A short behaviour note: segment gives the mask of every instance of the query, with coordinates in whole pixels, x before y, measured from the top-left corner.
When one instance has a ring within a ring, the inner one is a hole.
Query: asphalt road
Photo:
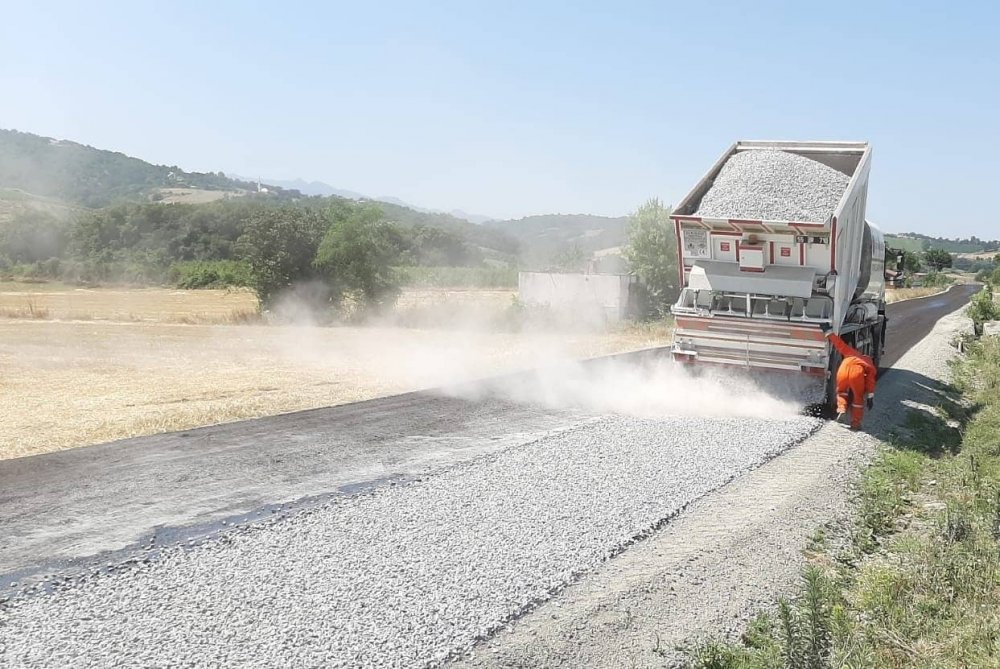
[[[122,441],[0,462],[0,581],[29,581],[46,573],[82,570],[116,559],[112,552],[128,555],[158,542],[184,541],[214,532],[223,522],[240,523],[281,511],[273,505],[295,502],[298,506],[399,478],[417,478],[444,465],[465,461],[592,420],[593,416],[581,411],[552,410],[495,400],[473,401],[420,392],[334,407]],[[890,305],[885,365],[890,365],[927,333],[938,319],[960,307],[978,287],[960,285],[941,295]]]
[[[941,294],[894,303],[887,306],[888,321],[885,351],[881,361],[882,368],[889,368],[907,351],[925,336],[940,318],[962,307],[981,287],[977,284],[955,285]]]

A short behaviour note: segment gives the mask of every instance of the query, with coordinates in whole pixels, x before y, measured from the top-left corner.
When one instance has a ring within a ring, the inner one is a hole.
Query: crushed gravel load
[[[431,667],[457,654],[663,523],[688,503],[805,438],[820,422],[803,416],[780,420],[680,418],[648,419],[607,416],[418,480],[339,499],[282,519],[232,530],[200,545],[164,548],[155,559],[89,575],[43,594],[15,599],[0,608],[0,667],[206,666],[385,667]]]
[[[694,216],[762,220],[824,222],[833,214],[848,185],[849,176],[809,158],[778,150],[751,150],[736,153],[727,160],[712,186],[704,196]]]

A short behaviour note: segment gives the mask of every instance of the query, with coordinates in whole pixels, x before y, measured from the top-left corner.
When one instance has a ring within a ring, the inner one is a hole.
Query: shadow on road
[[[862,425],[864,431],[897,448],[919,451],[933,457],[959,453],[964,427],[980,408],[962,401],[961,394],[955,387],[910,370],[890,369],[880,378],[876,396],[877,405]],[[883,387],[888,392],[879,392]]]

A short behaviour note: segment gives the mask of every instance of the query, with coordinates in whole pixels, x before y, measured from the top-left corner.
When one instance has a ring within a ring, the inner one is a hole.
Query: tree
[[[679,290],[676,258],[677,248],[674,228],[669,217],[671,209],[656,198],[649,200],[630,215],[627,244],[623,252],[633,270],[645,284],[650,300],[650,306],[657,315],[666,315],[677,297]]]
[[[913,273],[919,272],[922,270],[922,266],[919,253],[908,251],[903,251],[903,271]]]
[[[926,251],[923,255],[923,260],[936,271],[940,271],[945,268],[951,267],[953,262],[952,255],[943,249],[933,248]]]
[[[589,254],[585,253],[578,243],[574,243],[563,248],[557,252],[553,258],[554,265],[558,270],[568,272],[579,272],[584,270],[589,258]]]
[[[14,215],[10,220],[0,226],[0,257],[6,257],[11,263],[32,263],[62,257],[67,241],[67,224],[45,212],[34,210],[28,210]]]
[[[239,255],[249,266],[252,287],[255,291],[263,308],[270,307],[279,294],[295,285],[313,278],[315,273],[313,263],[326,223],[324,218],[315,211],[292,207],[273,208],[253,211],[237,243]]]
[[[339,305],[348,300],[364,309],[379,309],[395,301],[399,293],[399,281],[393,267],[398,263],[406,243],[398,227],[384,220],[383,210],[377,205],[366,204],[349,211],[339,209],[328,212],[329,225],[315,257],[314,266],[330,287],[333,301]]]

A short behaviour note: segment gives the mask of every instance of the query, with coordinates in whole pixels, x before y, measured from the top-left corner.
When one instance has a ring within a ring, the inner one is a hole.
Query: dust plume
[[[349,367],[360,368],[380,381],[380,385],[401,390],[428,390],[475,401],[493,398],[555,409],[573,409],[596,413],[614,413],[645,417],[686,416],[720,417],[729,416],[769,418],[793,416],[802,412],[805,380],[778,375],[762,377],[748,375],[738,370],[693,368],[672,362],[665,348],[670,342],[664,339],[637,344],[610,332],[549,330],[529,328],[514,332],[472,326],[466,317],[458,327],[402,328],[391,325],[332,328],[342,333],[337,348],[330,348],[323,327],[289,326],[282,350],[301,364],[326,369],[334,376]],[[641,355],[608,355],[631,349],[660,346],[663,350]],[[296,313],[299,309],[293,305],[284,307],[286,313]]]
[[[586,361],[570,361],[499,379],[467,384],[445,385],[444,392],[476,400],[488,396],[557,409],[578,409],[598,413],[611,413],[653,418],[672,416],[784,418],[799,414],[805,405],[791,392],[781,392],[781,388],[766,388],[739,370],[708,370],[697,373],[662,356],[656,359],[602,359]]]

